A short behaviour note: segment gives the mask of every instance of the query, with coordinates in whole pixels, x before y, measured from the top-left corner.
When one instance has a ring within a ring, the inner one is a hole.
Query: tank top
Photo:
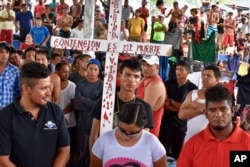
[[[159,136],[160,126],[163,114],[164,109],[163,106],[158,109],[159,110],[154,110],[153,113],[153,118],[154,128],[150,130],[151,133],[158,137]],[[147,86],[152,82],[157,80],[162,81],[162,80],[159,76],[155,76],[157,77],[154,77],[149,81],[145,84],[144,82],[145,82],[144,78],[142,81],[139,85],[137,89],[136,95],[138,95],[136,96],[143,100],[144,98],[144,92]]]
[[[190,119],[188,119],[187,124],[187,133],[184,140],[184,143],[188,140],[194,135],[201,131],[202,130],[207,126],[208,122],[207,118],[206,118],[205,114],[201,114],[199,115],[194,117]],[[200,99],[198,96],[198,90],[193,90],[192,93],[192,97],[191,95],[192,101],[193,101],[197,99],[198,99],[197,102],[204,104],[205,104],[205,99]]]

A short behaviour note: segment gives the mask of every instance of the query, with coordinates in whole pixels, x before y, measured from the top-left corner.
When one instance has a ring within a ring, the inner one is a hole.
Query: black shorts
[[[60,30],[59,32],[59,36],[66,38],[69,38],[71,33],[72,32],[68,31]]]

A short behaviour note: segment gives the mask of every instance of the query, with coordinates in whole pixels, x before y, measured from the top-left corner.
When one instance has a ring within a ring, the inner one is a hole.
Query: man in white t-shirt
[[[233,18],[235,18],[237,17],[237,15],[238,12],[236,4],[232,4],[232,5]]]
[[[0,41],[5,41],[12,45],[13,41],[13,29],[14,25],[15,13],[12,9],[11,11],[11,4],[9,3],[7,3],[4,10],[0,11]]]
[[[71,30],[71,33],[72,37],[77,38],[83,38],[84,34],[83,35],[84,24],[84,20],[83,19],[79,19],[77,25],[77,27]]]
[[[183,120],[187,120],[187,133],[185,137],[184,142],[188,140],[194,135],[202,130],[207,126],[208,122],[206,118],[204,113],[205,109],[205,91],[209,88],[215,86],[218,82],[220,78],[221,74],[219,69],[217,66],[211,65],[212,66],[208,66],[203,70],[202,75],[202,83],[203,87],[202,88],[198,90],[194,90],[188,93],[185,100],[182,104],[178,113],[179,119]]]
[[[63,60],[56,65],[56,72],[60,78],[61,84],[61,88],[60,101],[59,105],[63,112],[64,112],[64,116],[69,133],[70,137],[70,158],[69,163],[70,167],[72,165],[73,167],[73,161],[76,154],[76,122],[74,108],[74,102],[75,90],[76,86],[73,82],[68,80],[69,75],[70,71],[70,65],[67,60]]]
[[[249,31],[249,26],[247,20],[247,18],[246,17],[242,17],[241,19],[241,23],[239,25],[238,23],[237,30],[240,30],[240,32],[244,32],[242,33],[247,34]]]

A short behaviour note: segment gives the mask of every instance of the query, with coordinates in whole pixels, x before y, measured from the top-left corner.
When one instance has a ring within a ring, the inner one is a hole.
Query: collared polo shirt
[[[190,139],[186,143],[182,149],[181,153],[178,160],[177,167],[191,167],[195,166],[200,167],[230,167],[230,151],[250,150],[250,135],[243,131],[239,126],[234,123],[234,129],[232,133],[229,137],[222,141],[219,140],[213,136],[210,130],[209,124],[204,130],[195,135]]]
[[[25,110],[19,105],[20,96],[14,102],[0,111],[0,156],[9,155],[11,160],[14,164],[18,166],[31,167],[47,167],[52,166],[58,148],[62,147],[69,146],[69,137],[67,128],[64,120],[64,116],[62,110],[56,105],[52,103],[48,102],[47,105],[41,107],[41,109],[39,112],[37,120],[35,120],[31,113]]]

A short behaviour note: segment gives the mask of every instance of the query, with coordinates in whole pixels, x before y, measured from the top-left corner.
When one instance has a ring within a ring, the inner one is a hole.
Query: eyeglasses
[[[139,131],[129,132],[120,127],[118,127],[119,131],[124,135],[128,137],[132,138],[138,135],[142,130],[141,128]]]

